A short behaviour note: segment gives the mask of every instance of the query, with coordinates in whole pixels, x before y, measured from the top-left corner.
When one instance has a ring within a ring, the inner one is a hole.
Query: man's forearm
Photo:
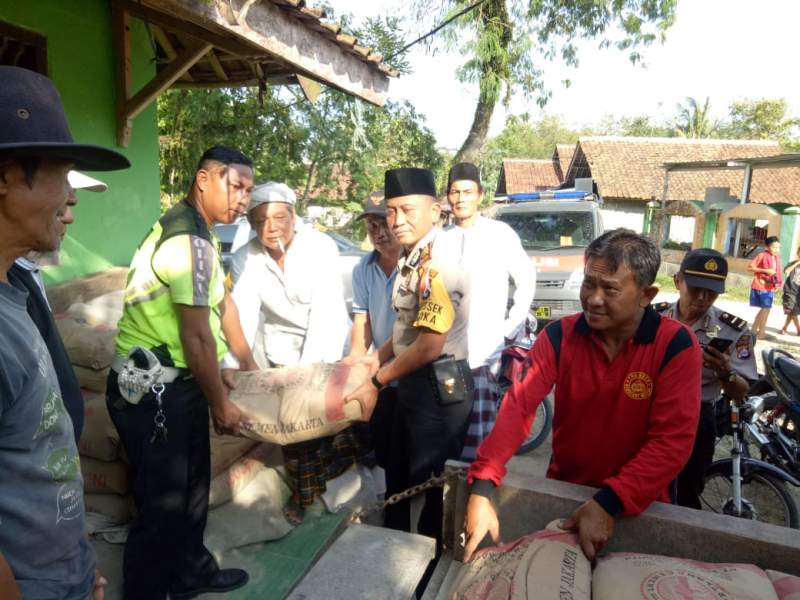
[[[222,319],[222,329],[231,352],[241,365],[254,365],[255,361],[249,344],[244,334],[240,321],[238,309],[235,303],[228,294],[225,303],[226,307]]]
[[[391,338],[377,350],[380,365],[384,365],[392,359],[394,358],[393,342]]]
[[[722,389],[725,394],[737,401],[743,401],[749,388],[749,382],[737,373],[735,378],[732,382],[728,381],[722,381]]]
[[[220,372],[216,349],[216,343],[209,331],[209,335],[192,335],[182,336],[182,343],[188,367],[206,397],[210,407],[219,409],[224,403],[225,397],[225,391]]]
[[[440,356],[446,339],[446,334],[431,334],[420,334],[408,349],[389,363],[379,369],[377,376],[378,380],[385,385],[419,369]]]
[[[353,324],[351,332],[351,345],[350,356],[358,357],[366,355],[372,343],[372,339],[370,323],[367,313],[354,313],[353,318]]]

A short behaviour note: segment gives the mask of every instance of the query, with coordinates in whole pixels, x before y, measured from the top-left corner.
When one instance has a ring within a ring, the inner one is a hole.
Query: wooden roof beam
[[[176,54],[174,59],[137,93],[132,94],[129,13],[115,1],[111,6],[113,37],[115,50],[117,94],[116,102],[117,120],[117,144],[126,148],[130,141],[134,118],[140,113],[162,92],[171,86],[203,56],[213,47],[209,43],[194,40],[187,48]]]
[[[210,49],[207,55],[212,68],[217,76],[222,80],[226,82],[229,78],[219,59],[218,58],[213,49]]]
[[[238,42],[231,36],[221,35],[198,25],[190,21],[130,0],[111,0],[112,6],[116,5],[132,15],[154,25],[190,36],[196,40],[207,42],[216,47],[234,54],[253,54],[252,45],[242,42]]]
[[[157,25],[150,25],[157,42],[161,47],[169,60],[172,61],[176,58],[177,53],[169,37],[163,29]],[[181,79],[188,81],[194,80],[188,72],[183,75]]]
[[[289,14],[271,1],[250,3],[245,0],[229,0],[233,15],[239,15],[238,22],[231,24],[230,14],[221,14],[217,3],[204,0],[145,0],[148,4],[155,5],[180,23],[214,31],[215,38],[203,38],[221,48],[215,41],[224,31],[276,57],[297,73],[366,100],[380,106],[384,104],[389,83],[386,71],[330,39],[324,34],[311,28],[301,20]],[[248,9],[243,19],[240,11],[246,4]],[[132,4],[129,0],[112,0]]]

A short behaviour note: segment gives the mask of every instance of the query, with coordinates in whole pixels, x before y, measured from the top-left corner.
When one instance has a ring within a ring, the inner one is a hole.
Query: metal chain
[[[350,523],[357,523],[362,521],[366,517],[389,506],[410,498],[435,487],[442,487],[447,480],[447,475],[443,473],[442,475],[432,477],[423,483],[413,486],[401,492],[392,495],[383,502],[376,503],[372,506],[357,512],[355,510],[350,516]]]

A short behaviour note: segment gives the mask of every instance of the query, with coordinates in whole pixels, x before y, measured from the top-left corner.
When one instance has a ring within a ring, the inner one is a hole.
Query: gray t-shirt
[[[86,538],[84,515],[83,485],[77,448],[71,421],[64,407],[57,378],[47,349],[36,327],[26,312],[27,294],[0,282],[0,549],[10,566],[25,600],[54,599],[85,600],[92,588],[96,561],[93,548]]]

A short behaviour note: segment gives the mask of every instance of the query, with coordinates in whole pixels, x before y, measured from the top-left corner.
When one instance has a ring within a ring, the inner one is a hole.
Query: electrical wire
[[[398,51],[392,54],[383,61],[387,63],[396,57],[402,54],[410,48],[420,42],[435,34],[442,29],[458,18],[480,6],[482,4],[486,2],[486,0],[478,0],[478,1],[456,14],[447,19],[432,30],[408,44]]]

